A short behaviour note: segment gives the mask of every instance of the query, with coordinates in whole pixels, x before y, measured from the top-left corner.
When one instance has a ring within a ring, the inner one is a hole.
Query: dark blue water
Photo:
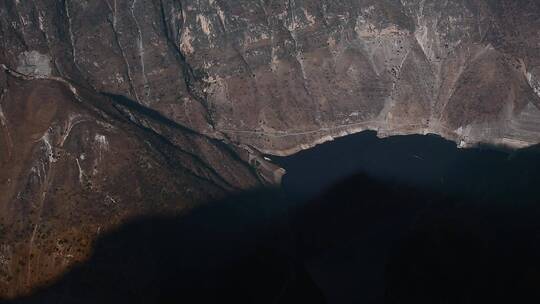
[[[376,132],[368,131],[338,139],[288,157],[271,157],[275,162],[287,170],[283,180],[283,187],[292,194],[303,197],[313,196],[327,189],[331,186],[355,174],[361,173],[385,181],[394,181],[408,185],[431,189],[443,193],[478,197],[484,200],[496,200],[512,198],[529,201],[536,198],[538,185],[540,185],[540,149],[536,147],[514,151],[487,146],[468,149],[458,149],[455,143],[434,135],[397,136],[381,139],[376,137]]]

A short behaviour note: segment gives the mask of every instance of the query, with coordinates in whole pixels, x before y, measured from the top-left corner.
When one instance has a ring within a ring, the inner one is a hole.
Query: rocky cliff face
[[[164,0],[34,1],[0,0],[0,90],[0,192],[1,227],[0,276],[1,294],[14,294],[43,281],[85,255],[91,240],[101,228],[150,211],[177,210],[228,192],[278,180],[281,173],[258,157],[258,151],[283,156],[335,137],[367,129],[378,130],[380,134],[437,133],[464,146],[484,142],[520,147],[540,141],[540,5],[539,1],[487,0]]]
[[[420,133],[436,133],[465,144],[484,142],[522,146],[538,142],[539,132],[537,127],[540,86],[538,63],[540,5],[537,1],[479,0],[430,1],[426,0],[290,1],[165,0],[41,1],[6,1],[2,3],[3,62],[20,71],[61,77],[87,86],[97,91],[123,95],[145,107],[153,109],[175,122],[216,138],[226,137],[269,153],[288,154],[331,137],[366,129],[377,129],[383,134]]]

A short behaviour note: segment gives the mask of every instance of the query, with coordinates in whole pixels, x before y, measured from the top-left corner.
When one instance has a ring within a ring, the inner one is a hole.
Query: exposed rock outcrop
[[[538,142],[538,129],[532,124],[517,123],[525,116],[533,115],[538,108],[538,38],[540,6],[536,1],[474,0],[434,1],[419,0],[351,1],[176,1],[110,0],[83,2],[67,1],[32,2],[3,1],[3,61],[19,67],[22,55],[37,54],[51,58],[52,74],[89,85],[98,91],[125,96],[164,115],[171,120],[213,137],[225,136],[268,153],[288,154],[333,137],[366,129],[377,129],[382,135],[410,133],[437,133],[464,145],[484,142],[523,146]],[[44,60],[29,56],[42,64]]]

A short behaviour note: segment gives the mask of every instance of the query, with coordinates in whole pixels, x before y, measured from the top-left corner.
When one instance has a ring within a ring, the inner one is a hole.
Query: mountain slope
[[[0,295],[11,296],[53,279],[73,264],[84,259],[90,252],[93,239],[101,233],[138,216],[182,211],[198,204],[221,197],[228,193],[260,185],[259,177],[233,150],[222,143],[188,130],[176,130],[169,140],[141,122],[157,126],[164,125],[135,111],[123,109],[111,99],[61,81],[50,79],[24,79],[3,73],[1,106],[0,159],[0,232],[1,236]],[[138,120],[139,125],[128,119],[127,113]]]
[[[464,145],[484,142],[523,146],[537,143],[539,136],[537,126],[515,123],[523,115],[538,115],[540,85],[538,78],[538,35],[540,7],[537,1],[481,0],[427,1],[422,0],[302,1],[235,1],[109,0],[89,2],[61,1],[20,2],[3,0],[2,9],[3,61],[20,70],[54,75],[87,83],[97,91],[126,96],[176,122],[213,137],[227,136],[238,142],[251,145],[267,153],[288,154],[329,138],[366,129],[377,129],[382,135],[409,133],[437,133]]]

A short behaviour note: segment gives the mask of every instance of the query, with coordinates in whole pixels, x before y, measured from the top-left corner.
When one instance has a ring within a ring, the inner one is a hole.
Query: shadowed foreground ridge
[[[288,232],[287,206],[279,192],[261,191],[236,196],[195,209],[189,215],[178,217],[155,217],[133,222],[99,239],[96,243],[95,252],[88,262],[76,267],[57,283],[28,298],[12,302],[19,303],[176,303],[181,302],[214,303],[228,300],[243,303],[296,303],[307,299],[311,303],[323,303],[321,294],[294,253],[292,236]]]
[[[350,303],[476,303],[510,301],[534,301],[540,299],[536,283],[540,278],[540,244],[538,240],[540,208],[532,197],[538,197],[538,190],[532,189],[515,201],[484,199],[477,197],[466,199],[370,178],[364,175],[357,175],[340,183],[307,204],[296,204],[281,192],[251,192],[202,207],[183,217],[159,217],[136,221],[100,238],[89,261],[73,269],[58,282],[28,297],[9,303],[175,303],[184,301],[202,303],[233,301],[240,303]],[[490,187],[489,181],[481,187]]]

